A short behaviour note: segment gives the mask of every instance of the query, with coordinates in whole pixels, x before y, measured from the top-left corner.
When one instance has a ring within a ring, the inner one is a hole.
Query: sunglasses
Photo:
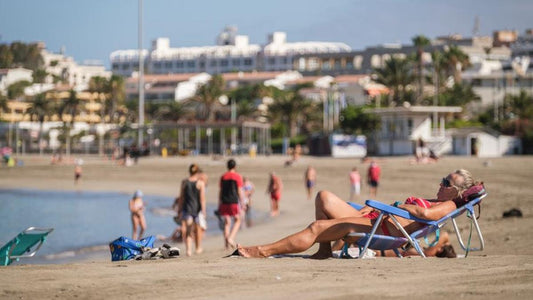
[[[445,187],[451,187],[452,185],[449,179],[445,178],[442,178],[441,184]]]

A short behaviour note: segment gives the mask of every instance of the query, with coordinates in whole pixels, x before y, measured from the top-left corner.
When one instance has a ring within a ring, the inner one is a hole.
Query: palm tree
[[[396,57],[392,57],[385,61],[385,66],[382,68],[375,69],[376,77],[377,75],[376,81],[388,87],[391,91],[389,99],[389,105],[392,105],[393,102],[396,103],[407,100],[406,95],[408,85],[412,84],[414,80],[411,70],[409,59],[398,58]]]
[[[274,95],[274,103],[268,108],[273,118],[283,121],[286,120],[289,130],[289,137],[292,138],[296,136],[297,132],[297,125],[298,121],[303,121],[307,117],[307,113],[312,106],[311,101],[302,97],[299,93],[300,87],[298,87],[293,90],[286,91],[278,90]]]
[[[419,104],[423,97],[424,80],[423,59],[424,48],[430,44],[430,40],[426,37],[422,35],[417,35],[412,40],[417,49],[416,55],[417,65],[417,95],[415,102],[415,104]]]
[[[222,76],[217,74],[212,77],[206,84],[202,86],[197,90],[196,95],[193,100],[199,103],[203,112],[202,116],[199,118],[209,121],[214,121],[214,106],[216,106],[218,102],[219,97],[224,94],[225,82]]]
[[[50,113],[50,106],[49,102],[46,98],[45,93],[40,94],[36,95],[32,102],[32,106],[29,108],[28,112],[30,115],[32,120],[37,120],[39,123],[39,152],[41,156],[43,153],[43,146],[42,148],[43,140],[43,124],[46,118]]]
[[[116,75],[112,75],[108,82],[107,86],[106,91],[110,95],[110,99],[109,103],[107,102],[109,106],[106,111],[107,111],[109,118],[110,122],[116,121],[116,114],[118,107],[124,104],[125,98],[125,92],[124,77]]]
[[[70,157],[71,145],[70,134],[72,126],[75,120],[75,118],[80,110],[80,100],[77,96],[75,90],[70,90],[69,98],[62,104],[59,110],[60,117],[63,122],[66,129],[66,155]],[[65,115],[69,115],[70,119],[66,122]]]
[[[444,53],[444,61],[447,67],[448,76],[453,76],[455,84],[461,84],[461,71],[471,65],[470,63],[468,55],[463,52],[459,47],[454,45],[450,45],[448,49]]]

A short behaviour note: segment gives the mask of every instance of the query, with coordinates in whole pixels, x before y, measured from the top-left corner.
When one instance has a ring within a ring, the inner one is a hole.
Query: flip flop
[[[222,257],[224,258],[235,257],[239,257],[243,256],[239,253],[238,249],[235,249],[234,252],[233,252],[229,255]]]

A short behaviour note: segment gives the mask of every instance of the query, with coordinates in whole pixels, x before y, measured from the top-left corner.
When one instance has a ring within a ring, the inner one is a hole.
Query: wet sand
[[[222,258],[230,252],[223,249],[222,235],[208,236],[204,242],[204,254],[168,260],[111,262],[109,253],[104,251],[85,257],[81,262],[57,265],[15,265],[0,268],[0,298],[12,299],[67,298],[209,298],[284,299],[293,295],[316,299],[341,299],[358,297],[447,299],[457,297],[468,299],[526,299],[533,296],[533,223],[531,218],[533,207],[533,156],[483,159],[458,157],[445,157],[436,164],[411,165],[408,157],[378,158],[383,176],[376,199],[390,203],[410,196],[433,197],[443,176],[456,168],[465,168],[485,182],[489,195],[482,204],[480,223],[486,242],[485,251],[470,253],[467,259],[413,258],[382,258],[359,260],[330,259],[318,261],[296,257],[261,259]],[[22,188],[64,190],[89,190],[130,192],[140,188],[147,194],[175,197],[181,179],[185,177],[189,163],[199,163],[209,176],[208,201],[215,204],[219,177],[225,169],[225,160],[213,160],[208,157],[145,158],[133,167],[121,167],[95,157],[84,157],[82,181],[78,187],[74,186],[74,165],[50,165],[48,157],[28,156],[22,158],[26,166],[12,169],[0,168],[0,188]],[[284,189],[280,205],[281,215],[275,219],[241,231],[236,242],[246,245],[271,242],[305,227],[314,219],[313,202],[306,199],[303,177],[306,166],[313,165],[317,170],[318,183],[315,192],[321,189],[331,190],[346,200],[349,194],[348,173],[355,165],[363,175],[368,166],[357,159],[340,159],[303,157],[291,167],[284,167],[285,157],[237,157],[238,171],[255,182],[254,210],[268,213],[270,201],[266,192],[269,171],[275,171],[283,179]],[[503,212],[513,207],[522,210],[523,218],[502,218]],[[360,203],[368,197],[368,187],[363,185]],[[469,223],[462,222],[463,235],[468,233]],[[462,254],[453,235],[451,239],[458,253]],[[315,246],[303,254],[313,254]],[[183,244],[175,244],[183,249]]]

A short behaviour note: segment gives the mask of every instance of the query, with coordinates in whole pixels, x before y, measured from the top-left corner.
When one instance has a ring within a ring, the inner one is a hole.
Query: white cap
[[[134,200],[135,198],[139,198],[143,197],[143,192],[140,190],[136,190],[133,195]]]

